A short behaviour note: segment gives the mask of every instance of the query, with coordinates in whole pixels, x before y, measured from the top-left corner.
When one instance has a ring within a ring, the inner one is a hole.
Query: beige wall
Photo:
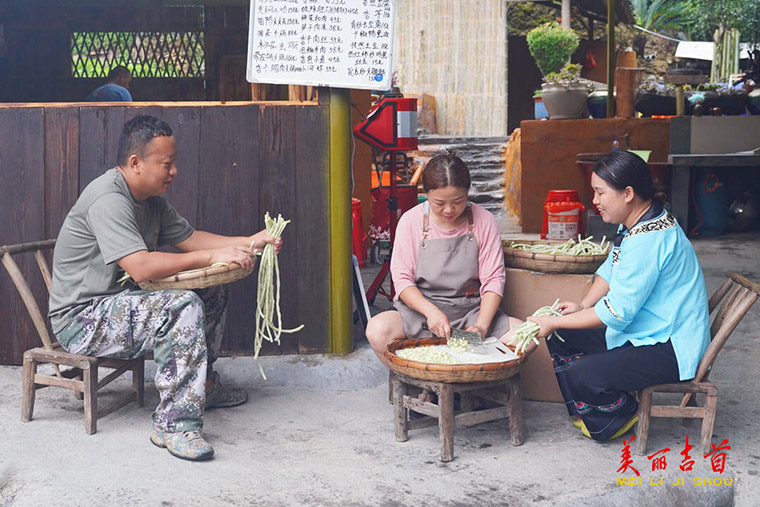
[[[394,49],[394,66],[402,93],[416,95],[427,93],[435,96],[438,133],[452,135],[483,136],[507,136],[506,67],[506,9],[504,0],[404,0],[397,3]]]

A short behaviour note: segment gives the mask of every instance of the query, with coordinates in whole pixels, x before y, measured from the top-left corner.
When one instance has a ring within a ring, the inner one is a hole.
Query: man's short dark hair
[[[112,82],[117,79],[123,76],[131,76],[131,72],[124,65],[118,65],[112,69],[111,69],[107,77],[108,82]]]
[[[167,123],[152,116],[141,115],[133,118],[125,123],[119,139],[117,157],[117,164],[122,166],[126,165],[128,157],[135,153],[142,158],[144,149],[154,138],[164,136],[172,136],[172,129]]]

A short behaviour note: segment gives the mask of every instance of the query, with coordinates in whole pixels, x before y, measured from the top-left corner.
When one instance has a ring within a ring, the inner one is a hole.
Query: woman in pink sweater
[[[377,356],[387,365],[384,353],[388,344],[395,340],[430,336],[449,337],[453,327],[478,332],[483,337],[497,336],[504,341],[510,328],[510,318],[500,310],[505,278],[505,273],[499,228],[494,216],[483,208],[467,200],[471,181],[468,166],[458,157],[450,153],[433,157],[422,172],[422,183],[429,200],[404,213],[397,227],[391,262],[391,275],[396,291],[394,309],[376,315],[367,324],[366,335]],[[513,318],[513,327],[522,322]],[[425,322],[429,330],[422,329]]]

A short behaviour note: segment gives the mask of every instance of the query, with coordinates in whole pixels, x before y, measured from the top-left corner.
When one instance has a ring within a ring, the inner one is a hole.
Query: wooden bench
[[[711,314],[717,309],[711,324],[711,342],[698,366],[697,372],[694,379],[677,383],[655,385],[643,389],[639,394],[640,406],[636,437],[637,443],[636,451],[638,455],[645,455],[651,417],[684,418],[686,422],[695,418],[702,419],[701,438],[701,449],[704,455],[709,454],[717,407],[718,388],[707,380],[717,355],[730,335],[758,298],[760,294],[760,285],[734,272],[729,272],[725,281],[710,298],[708,306]],[[673,393],[682,393],[680,404],[676,405],[653,404],[652,396],[654,392]],[[700,407],[695,400],[697,394],[704,394],[704,404]]]
[[[91,357],[69,353],[62,349],[59,343],[53,341],[44,317],[28,283],[12,256],[33,252],[49,294],[51,279],[51,273],[43,251],[54,248],[55,239],[0,247],[0,258],[18,291],[38,334],[42,346],[24,351],[23,358],[22,386],[23,390],[21,419],[25,422],[32,420],[36,391],[49,386],[65,388],[74,391],[77,399],[84,399],[85,431],[89,434],[94,434],[97,430],[97,420],[114,411],[134,401],[139,408],[144,404],[144,357],[128,360]],[[124,395],[105,408],[98,408],[97,392],[127,371],[132,371],[132,390],[128,395]],[[50,364],[53,370],[51,374],[39,373],[38,366]],[[102,367],[115,370],[99,380],[99,370]]]
[[[508,417],[511,442],[514,447],[524,443],[521,403],[520,379],[519,372],[505,379],[489,382],[447,383],[416,379],[391,371],[390,376],[391,393],[394,406],[394,419],[395,439],[400,442],[408,440],[408,431],[438,425],[441,445],[441,461],[448,462],[454,460],[454,427],[459,426],[470,426]],[[437,397],[437,403],[432,403],[407,394],[410,385],[423,390],[423,394],[434,393]],[[474,410],[474,405],[477,398],[490,401],[498,406],[481,410]],[[422,419],[409,420],[409,410],[429,416]],[[461,410],[454,412],[454,394],[459,392]]]

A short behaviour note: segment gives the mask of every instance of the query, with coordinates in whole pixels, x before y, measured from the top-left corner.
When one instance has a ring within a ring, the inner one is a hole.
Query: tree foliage
[[[713,40],[716,30],[724,31],[734,28],[740,31],[742,41],[757,42],[760,37],[760,0],[688,0],[687,3],[692,21],[692,40]]]
[[[691,23],[689,4],[681,1],[665,0],[631,0],[631,5],[637,25],[650,30],[659,32],[664,31],[684,31],[687,25]]]
[[[110,69],[119,64],[128,68],[134,77],[202,77],[205,73],[205,54],[203,33],[199,32],[74,32],[71,39],[72,73],[74,77],[106,77]]]
[[[507,17],[508,35],[524,35],[530,30],[544,23],[554,21],[556,17],[556,9],[531,2],[508,2]]]

